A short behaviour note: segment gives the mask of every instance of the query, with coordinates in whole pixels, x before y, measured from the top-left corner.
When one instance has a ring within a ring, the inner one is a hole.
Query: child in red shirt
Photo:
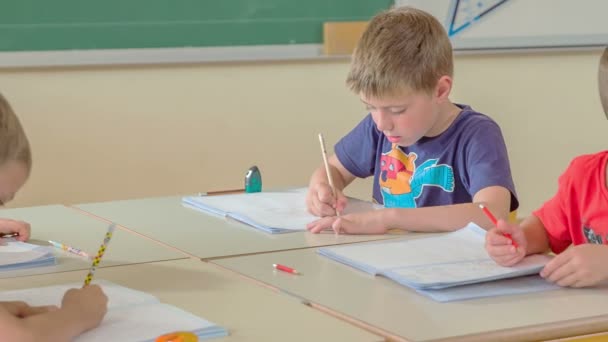
[[[486,248],[490,256],[500,265],[509,266],[516,264],[527,255],[546,252],[550,249],[558,255],[544,267],[540,274],[544,278],[561,286],[578,287],[592,286],[608,278],[608,151],[603,151],[595,154],[576,157],[559,179],[558,193],[518,226],[501,220],[496,228],[490,230],[486,236]],[[608,118],[608,48],[606,48],[600,60],[598,75],[599,91],[604,112]],[[514,243],[502,234],[511,234]]]

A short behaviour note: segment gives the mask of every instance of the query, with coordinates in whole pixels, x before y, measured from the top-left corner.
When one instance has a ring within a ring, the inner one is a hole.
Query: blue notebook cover
[[[16,270],[26,268],[38,267],[52,265],[56,264],[56,259],[51,248],[49,247],[35,245],[10,239],[3,239],[4,244],[0,246],[0,272]]]
[[[417,292],[439,302],[448,302],[490,297],[531,293],[560,289],[561,287],[547,281],[538,275],[529,275],[520,277],[478,283],[439,289],[426,289],[428,290],[416,289]]]

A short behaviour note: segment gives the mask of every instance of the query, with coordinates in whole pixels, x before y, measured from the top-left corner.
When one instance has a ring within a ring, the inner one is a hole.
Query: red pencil
[[[292,268],[279,264],[273,264],[273,266],[275,269],[283,271],[289,273],[298,275],[300,273],[296,270]]]
[[[489,211],[489,209],[482,204],[479,204],[479,206],[485,214],[491,221],[496,227],[497,225],[497,220],[493,214]],[[503,233],[503,235],[511,240],[513,246],[516,248],[518,247],[517,243],[513,240],[511,235],[507,233]]]

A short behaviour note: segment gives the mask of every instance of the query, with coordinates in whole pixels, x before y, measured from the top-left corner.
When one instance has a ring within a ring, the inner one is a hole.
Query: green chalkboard
[[[0,9],[0,51],[33,51],[109,49],[183,47],[214,47],[264,45],[307,44],[322,43],[322,23],[328,21],[348,21],[367,20],[380,11],[389,8],[393,1],[385,0],[95,0],[3,0]]]

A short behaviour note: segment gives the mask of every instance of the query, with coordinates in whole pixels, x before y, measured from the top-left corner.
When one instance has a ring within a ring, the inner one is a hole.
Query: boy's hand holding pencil
[[[524,258],[526,254],[526,250],[527,242],[523,231],[518,225],[508,223],[503,220],[498,220],[496,227],[488,231],[486,235],[485,246],[490,257],[498,264],[502,266],[512,266],[516,264]]]
[[[325,177],[323,177],[326,181],[322,181],[315,184],[311,184],[307,196],[307,206],[311,214],[322,217],[331,216],[339,216],[346,206],[347,200],[342,191],[337,188],[334,182],[334,178],[332,172],[332,168],[328,160],[324,139],[322,134],[318,135],[325,172]]]
[[[336,214],[343,212],[347,203],[347,198],[341,191],[336,189],[335,195],[328,183],[318,183],[309,190],[307,197],[309,211],[314,215],[319,217],[334,216],[339,216]]]

